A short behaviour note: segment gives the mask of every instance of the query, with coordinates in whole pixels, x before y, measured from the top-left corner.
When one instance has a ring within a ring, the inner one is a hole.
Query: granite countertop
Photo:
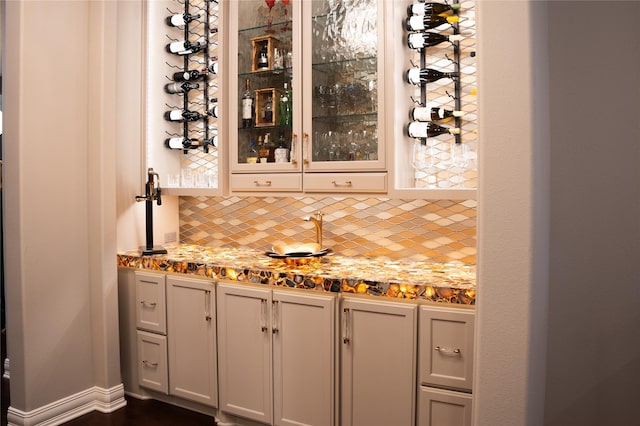
[[[330,252],[324,256],[304,259],[299,262],[295,260],[271,258],[261,251],[238,248],[217,248],[193,245],[179,245],[167,248],[168,254],[144,256],[137,250],[118,253],[117,258],[118,266],[195,275],[211,278],[295,288],[312,289],[323,291],[364,294],[386,297],[471,305],[475,304],[476,288],[476,266],[459,263],[412,262],[391,260],[384,258],[346,257]]]

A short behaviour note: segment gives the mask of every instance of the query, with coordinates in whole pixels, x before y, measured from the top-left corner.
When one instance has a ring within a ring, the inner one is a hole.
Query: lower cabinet
[[[167,276],[167,325],[169,364],[169,394],[214,407],[218,406],[216,339],[215,298],[215,286],[211,281],[189,279],[175,276]]]
[[[419,397],[418,426],[471,426],[471,408],[472,396],[471,394],[427,387],[422,386],[419,391]]]
[[[218,284],[217,310],[218,314],[218,345],[220,409],[227,413],[269,424],[282,425],[333,425],[335,413],[335,359],[334,355],[335,325],[335,296],[330,294],[275,290],[223,282]]]
[[[366,299],[346,296],[342,299],[341,310],[342,321],[341,328],[341,425],[346,426],[409,426],[414,424],[416,377],[416,334],[417,306],[413,304]]]
[[[471,426],[471,419],[473,372],[475,311],[471,309],[442,307],[424,305],[419,307],[418,360],[418,380],[419,388],[417,426]]]

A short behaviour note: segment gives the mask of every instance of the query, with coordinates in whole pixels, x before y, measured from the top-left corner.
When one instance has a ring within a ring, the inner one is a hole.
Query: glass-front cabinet
[[[386,192],[386,150],[384,142],[383,106],[384,24],[381,0],[241,0],[228,2],[230,21],[230,95],[229,116],[230,191],[309,192]]]

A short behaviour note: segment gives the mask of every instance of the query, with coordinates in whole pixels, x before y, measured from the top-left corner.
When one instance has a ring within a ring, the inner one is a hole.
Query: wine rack
[[[433,127],[437,127],[435,135],[416,138],[409,136],[414,145],[411,150],[411,164],[415,170],[414,188],[448,189],[472,189],[476,187],[476,150],[477,144],[475,86],[475,6],[474,2],[464,0],[438,3],[418,1],[414,0],[409,3],[406,20],[404,24],[406,45],[411,52],[409,63],[415,68],[422,70],[430,69],[445,73],[448,78],[437,79],[429,82],[414,83],[414,90],[410,98],[412,106],[440,109],[447,112],[450,117],[419,119],[433,121]],[[410,28],[409,19],[418,19],[418,14],[413,15],[412,5],[419,5],[425,9],[424,28]],[[426,38],[435,34],[440,39],[432,44],[425,42],[422,47],[412,47],[409,39],[412,34],[420,34]],[[452,7],[445,12],[430,12],[431,5]],[[440,17],[447,20],[429,26],[429,15]],[[447,38],[445,42],[439,41],[442,37]]]
[[[218,0],[173,0],[165,3],[165,58],[164,67],[165,85],[164,106],[166,111],[173,111],[175,116],[184,111],[187,119],[169,120],[165,111],[165,147],[181,153],[181,174],[169,176],[174,181],[168,186],[217,188],[218,160],[219,119],[223,119],[219,113],[219,73],[221,68],[219,62],[219,30],[218,23],[219,7]],[[171,93],[185,84],[198,85],[183,92]],[[169,85],[173,90],[166,90]],[[190,72],[196,76],[188,76]]]

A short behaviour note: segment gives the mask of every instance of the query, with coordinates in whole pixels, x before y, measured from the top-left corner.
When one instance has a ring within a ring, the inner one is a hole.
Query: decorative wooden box
[[[276,89],[272,88],[267,88],[263,89],[259,89],[255,90],[255,107],[256,127],[269,126],[274,126],[277,122],[277,110],[278,96]],[[264,112],[268,110],[267,105],[270,105],[271,109],[270,116]]]
[[[254,72],[267,71],[272,69],[273,67],[274,49],[277,48],[280,42],[279,39],[269,35],[264,36],[251,38],[252,48],[252,71]],[[259,67],[259,60],[261,51],[266,44],[267,58],[267,67]]]

